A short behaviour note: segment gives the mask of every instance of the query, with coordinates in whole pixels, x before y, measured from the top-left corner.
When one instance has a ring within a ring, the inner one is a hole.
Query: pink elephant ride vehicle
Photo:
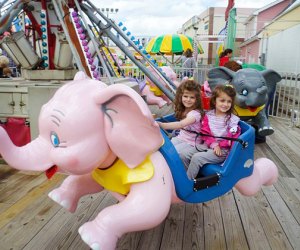
[[[147,77],[146,77],[144,82],[140,82],[140,87],[141,95],[147,97],[145,98],[148,105],[156,105],[160,108],[161,108],[166,105],[170,105],[172,102],[151,80]],[[177,78],[177,75],[173,69],[169,66],[163,66],[157,69],[164,75],[165,79],[166,77],[170,81],[164,80],[161,78],[160,74],[157,73],[155,69],[149,66],[148,69],[157,79],[160,79],[160,82],[166,87],[170,89],[170,87],[174,89],[176,89],[180,84],[180,83]],[[167,81],[170,85],[171,86],[167,86]]]
[[[83,72],[78,72],[73,81],[65,84],[57,90],[51,100],[42,107],[39,118],[39,133],[38,137],[22,147],[15,146],[4,129],[0,126],[0,154],[11,167],[21,170],[40,171],[46,171],[49,177],[56,172],[64,173],[68,176],[59,187],[49,193],[50,198],[71,212],[75,211],[81,197],[90,194],[97,193],[107,189],[119,202],[105,208],[91,221],[85,223],[78,230],[83,241],[92,249],[110,250],[115,249],[119,238],[124,234],[128,232],[148,230],[158,225],[167,217],[172,203],[181,201],[194,202],[203,202],[222,195],[234,186],[238,191],[245,195],[254,195],[264,185],[269,185],[275,182],[277,177],[277,168],[272,161],[264,158],[253,160],[253,129],[241,122],[242,132],[240,139],[248,143],[247,147],[241,148],[241,143],[235,143],[232,151],[223,166],[208,166],[206,171],[196,183],[187,179],[184,167],[169,139],[161,131],[157,123],[154,119],[147,105],[139,94],[129,87],[121,84],[115,84],[108,86],[105,83],[87,78]]]

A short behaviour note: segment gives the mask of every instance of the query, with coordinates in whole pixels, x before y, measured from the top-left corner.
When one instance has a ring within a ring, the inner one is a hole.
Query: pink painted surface
[[[262,30],[265,25],[269,23],[285,9],[292,1],[290,0],[285,0],[267,9],[258,12],[257,17],[252,19],[246,26],[246,32],[245,30],[246,38],[246,39],[250,39],[252,38]],[[250,63],[260,63],[260,58],[259,60],[260,52],[260,40],[255,40],[251,42],[242,47],[241,48],[241,53],[242,57],[245,57],[245,62]]]
[[[104,83],[87,78],[83,72],[78,72],[73,81],[65,84],[58,90],[50,101],[42,107],[39,119],[39,137],[24,146],[18,147],[13,144],[5,130],[0,126],[0,153],[7,163],[17,169],[42,171],[50,169],[55,166],[60,171],[69,175],[60,186],[49,193],[49,197],[71,212],[75,212],[79,200],[82,196],[102,191],[104,187],[97,183],[92,177],[92,172],[96,169],[107,169],[111,167],[117,158],[126,163],[128,171],[135,169],[148,155],[154,171],[151,179],[131,184],[129,193],[125,196],[120,193],[111,192],[120,202],[105,208],[91,221],[85,223],[78,229],[82,239],[91,249],[112,250],[116,248],[117,240],[124,234],[128,232],[148,230],[158,225],[167,217],[172,202],[179,201],[176,195],[171,172],[166,161],[158,149],[164,142],[158,125],[154,120],[148,107],[140,95],[127,86],[120,84],[115,84],[108,86]],[[271,185],[277,180],[277,168],[273,162],[265,158],[259,158],[254,163],[254,170],[252,175],[239,181],[236,186],[237,190],[244,195],[254,195],[260,190],[262,185]],[[121,180],[124,185],[128,184],[121,170],[114,175]],[[144,175],[139,170],[139,176]],[[245,167],[249,165],[246,161]]]
[[[259,13],[258,16],[257,21],[258,19],[257,26],[257,32],[258,32],[263,28],[266,23],[269,23],[290,4],[291,1],[290,0],[286,0],[274,6]]]
[[[248,44],[245,48],[245,52],[246,62],[251,63],[259,63],[259,55],[260,41],[258,40],[256,40],[251,43]]]

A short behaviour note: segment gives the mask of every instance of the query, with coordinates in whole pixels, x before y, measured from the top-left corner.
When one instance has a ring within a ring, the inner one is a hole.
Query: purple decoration
[[[74,11],[73,13],[72,11],[72,17],[77,17],[78,15],[78,13]]]
[[[86,52],[86,56],[89,60],[90,58],[91,60],[92,56],[90,52]]]
[[[86,37],[86,35],[85,34],[81,34],[79,35],[80,39],[80,40],[84,40]]]
[[[75,23],[79,23],[79,18],[78,17],[74,17],[73,20]]]
[[[93,75],[96,79],[98,76],[99,75],[97,71],[95,71],[94,70]]]
[[[83,47],[85,52],[88,52],[89,51],[89,47],[86,45],[84,46]]]
[[[89,64],[92,65],[94,61],[93,58],[89,58],[91,59],[88,59]]]
[[[93,64],[90,66],[92,71],[94,71],[96,68],[97,67]]]
[[[75,23],[76,28],[79,29],[81,27],[80,23]]]
[[[88,45],[88,41],[86,40],[82,40],[82,44],[83,46],[87,46]]]
[[[80,34],[82,34],[84,31],[82,27],[81,27],[77,29],[77,32]]]

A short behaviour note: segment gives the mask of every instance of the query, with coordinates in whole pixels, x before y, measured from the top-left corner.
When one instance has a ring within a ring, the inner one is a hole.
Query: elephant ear
[[[107,142],[114,153],[122,160],[126,163],[128,167],[133,168],[142,162],[146,156],[158,150],[163,143],[163,139],[158,125],[154,120],[148,107],[140,95],[129,87],[121,84],[114,84],[102,90],[96,94],[95,99],[96,103],[101,106],[102,111],[104,114],[104,130]]]
[[[74,77],[74,80],[78,80],[91,79],[82,71],[80,71],[76,73]]]
[[[231,81],[234,77],[236,73],[233,71],[225,67],[215,67],[217,68],[210,69],[208,72],[208,81],[209,85],[212,90],[218,85],[223,84],[221,85],[226,84]]]
[[[271,69],[268,69],[261,72],[262,76],[265,78],[267,87],[268,89],[268,94],[272,93],[274,92],[276,87],[276,83],[281,81],[282,78],[280,74],[275,71]]]

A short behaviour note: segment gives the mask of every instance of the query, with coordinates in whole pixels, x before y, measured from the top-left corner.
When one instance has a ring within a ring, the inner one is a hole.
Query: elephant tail
[[[277,167],[274,163],[274,162],[266,158],[258,158],[254,163],[254,167],[252,175],[248,177],[241,179],[235,186],[236,189],[242,194],[246,196],[252,196],[259,192],[262,186],[268,186],[273,184],[277,181],[278,175],[278,171]]]

